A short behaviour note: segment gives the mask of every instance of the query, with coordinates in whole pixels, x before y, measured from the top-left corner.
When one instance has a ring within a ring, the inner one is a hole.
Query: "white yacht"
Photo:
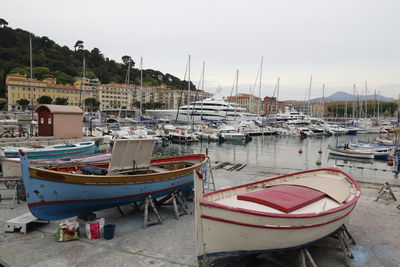
[[[168,119],[175,122],[176,118],[178,122],[196,121],[197,122],[204,120],[217,121],[235,121],[239,122],[245,120],[258,119],[259,115],[255,114],[248,113],[245,108],[241,108],[235,103],[229,103],[224,101],[222,97],[220,98],[213,97],[199,101],[191,102],[190,105],[180,106],[178,115],[178,110],[146,110],[146,112],[157,119]]]
[[[284,112],[283,112],[279,110],[279,113],[272,115],[268,118],[269,120],[287,122],[287,123],[296,124],[308,124],[310,120],[309,116],[297,111],[292,107],[286,106]]]

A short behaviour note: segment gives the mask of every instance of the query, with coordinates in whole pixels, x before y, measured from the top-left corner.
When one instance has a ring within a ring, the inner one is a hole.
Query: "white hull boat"
[[[193,122],[191,121],[200,122],[205,120],[212,121],[233,121],[237,122],[247,120],[252,120],[259,119],[259,115],[255,114],[248,113],[245,109],[240,107],[235,103],[225,102],[222,97],[212,97],[199,101],[191,102],[189,105],[181,106],[179,110],[146,110],[146,112],[157,119],[163,118],[171,121],[175,121],[183,123],[186,122]]]
[[[337,147],[335,148],[330,146],[328,147],[329,153],[329,154],[341,156],[345,157],[360,158],[368,159],[372,159],[375,157],[373,152],[369,151],[353,149],[342,147]]]
[[[303,247],[322,239],[332,234],[342,226],[354,208],[360,196],[360,187],[352,177],[338,169],[329,168],[301,172],[277,177],[208,193],[202,195],[202,175],[197,172],[195,176],[197,248],[197,255],[200,261],[205,258],[210,260],[214,256],[229,256],[285,250]]]
[[[246,141],[246,135],[242,133],[241,133],[233,127],[227,126],[226,127],[220,128],[218,134],[224,141],[237,141],[241,142],[242,141]]]
[[[216,129],[211,130],[209,129],[204,129],[200,132],[196,132],[197,137],[202,141],[223,141],[223,138],[218,134],[218,130]]]

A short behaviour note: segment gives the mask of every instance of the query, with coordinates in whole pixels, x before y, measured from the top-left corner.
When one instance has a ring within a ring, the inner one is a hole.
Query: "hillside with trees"
[[[108,58],[96,47],[89,51],[85,47],[84,41],[78,39],[74,44],[74,50],[69,49],[66,45],[61,46],[45,36],[40,37],[21,29],[14,29],[8,26],[8,22],[0,18],[0,97],[4,97],[6,89],[5,84],[6,75],[10,73],[18,73],[30,76],[30,46],[29,37],[31,36],[32,43],[33,73],[33,77],[40,80],[49,77],[56,78],[57,83],[66,84],[71,84],[75,81],[74,77],[81,77],[83,69],[83,59],[85,60],[86,72],[86,77],[91,79],[98,78],[101,83],[125,83],[128,66],[130,66],[130,82],[133,84],[140,84],[140,70],[135,67],[135,63],[129,55],[121,55],[122,64]],[[173,75],[168,73],[165,74],[157,70],[147,69],[143,71],[143,85],[150,86],[166,86],[167,88],[182,89],[187,89],[187,81],[181,80]],[[191,82],[191,89],[196,90],[195,86]]]

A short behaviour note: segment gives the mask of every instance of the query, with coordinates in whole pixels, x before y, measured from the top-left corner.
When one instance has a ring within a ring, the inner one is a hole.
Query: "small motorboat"
[[[259,253],[301,248],[331,235],[341,227],[355,207],[360,195],[360,188],[357,182],[349,175],[339,169],[327,168],[295,173],[203,194],[202,180],[208,178],[197,171],[195,177],[195,202],[197,241],[197,255],[200,261],[206,257],[209,261],[214,256],[239,256],[243,254]]]
[[[329,154],[341,156],[345,157],[360,158],[368,159],[372,159],[376,156],[374,156],[374,152],[361,149],[354,149],[350,148],[346,143],[346,145],[333,147],[332,146],[328,146]]]
[[[48,159],[61,158],[81,156],[95,153],[99,150],[94,141],[85,141],[87,142],[74,143],[60,144],[48,146],[17,147],[4,147],[0,149],[1,156],[8,158],[18,158],[18,151],[22,149],[29,159]]]
[[[199,141],[220,141],[220,142],[224,141],[222,136],[220,135],[219,134],[218,129],[205,128],[198,132],[196,132],[197,137],[201,140]]]
[[[151,159],[154,146],[154,139],[125,139],[115,141],[110,162],[106,164],[94,165],[96,164],[84,165],[68,168],[62,168],[55,166],[51,168],[31,167],[26,153],[20,150],[20,156],[23,182],[25,188],[28,207],[34,216],[43,220],[58,220],[135,202],[142,202],[149,194],[153,198],[163,197],[175,191],[185,191],[193,188],[193,171],[202,169],[206,163],[206,156],[202,154],[188,155]]]
[[[176,130],[169,133],[169,137],[172,142],[177,143],[189,144],[193,142],[197,142],[198,140],[197,136],[189,130],[187,129],[176,128]]]
[[[389,146],[387,146],[371,143],[362,142],[358,142],[354,144],[349,144],[350,149],[355,149],[360,151],[371,152],[374,154],[374,158],[380,160],[386,160],[389,155],[392,154],[393,148]]]
[[[217,135],[221,137],[222,140],[227,141],[237,141],[242,142],[247,141],[246,134],[241,133],[233,127],[231,126],[224,126],[219,129]]]

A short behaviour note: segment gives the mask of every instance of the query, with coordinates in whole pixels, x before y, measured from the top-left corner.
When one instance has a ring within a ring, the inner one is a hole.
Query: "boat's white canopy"
[[[152,139],[119,139],[115,140],[112,152],[111,160],[109,165],[108,174],[114,174],[117,172],[134,168],[141,168],[149,166],[155,142],[155,139],[151,138]]]

